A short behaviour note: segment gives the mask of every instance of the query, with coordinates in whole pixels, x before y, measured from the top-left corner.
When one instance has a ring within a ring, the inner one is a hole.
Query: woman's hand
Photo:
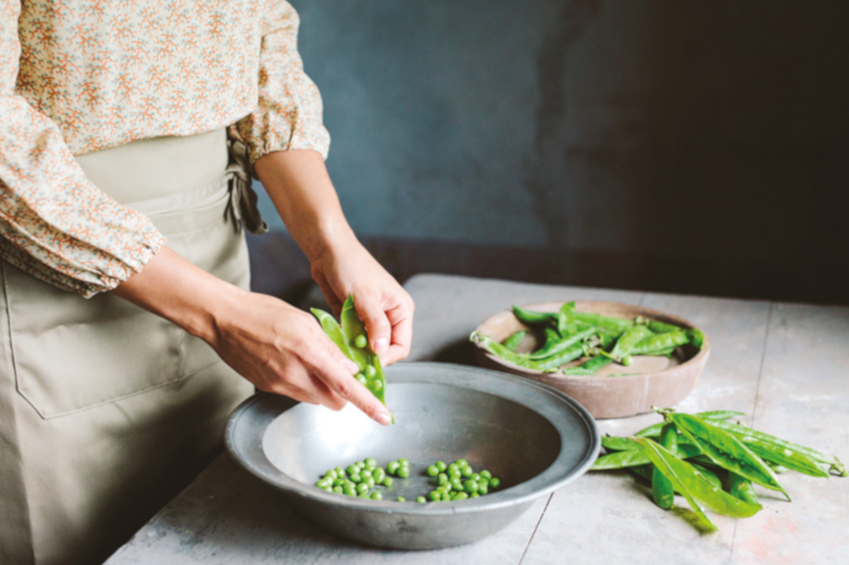
[[[352,376],[359,370],[324,333],[314,317],[273,297],[249,292],[222,281],[193,265],[169,249],[164,247],[148,263],[143,270],[122,283],[114,290],[115,294],[168,319],[210,344],[225,362],[263,391],[286,395],[300,401],[323,405],[338,411],[349,401],[379,423],[387,426],[391,420],[388,409]]]
[[[311,262],[312,276],[319,285],[328,303],[338,317],[347,295],[353,295],[355,307],[366,328],[372,350],[379,355],[383,364],[388,365],[407,357],[410,351],[414,305],[410,296],[398,283],[368,252],[357,240],[352,238],[327,250]]]
[[[309,259],[312,267],[312,273],[336,315],[349,294],[353,295],[357,312],[366,327],[372,350],[379,355],[384,364],[391,364],[409,355],[412,335],[413,303],[408,293],[377,262],[359,242],[345,219],[321,155],[311,150],[291,150],[268,153],[255,163],[256,171],[291,234]]]

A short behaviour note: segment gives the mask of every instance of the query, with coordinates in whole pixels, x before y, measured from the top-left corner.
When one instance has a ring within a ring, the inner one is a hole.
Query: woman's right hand
[[[357,368],[324,333],[314,317],[274,297],[246,291],[220,280],[195,266],[167,248],[162,248],[142,269],[121,284],[112,292],[177,324],[190,333],[203,339],[213,347],[221,359],[263,391],[286,395],[300,401],[324,405],[338,411],[349,401],[378,423],[388,425],[392,419],[389,412],[378,399],[354,378]]]

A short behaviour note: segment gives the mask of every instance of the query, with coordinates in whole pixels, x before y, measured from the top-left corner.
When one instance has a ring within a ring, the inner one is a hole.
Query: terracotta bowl
[[[670,407],[676,405],[692,391],[709,357],[710,343],[706,336],[701,350],[689,344],[676,349],[671,358],[635,356],[633,365],[627,367],[615,363],[607,366],[593,376],[570,376],[546,373],[517,366],[488,353],[478,345],[476,351],[478,364],[483,367],[508,372],[553,386],[579,402],[596,418],[618,418],[649,412],[652,406]],[[696,327],[690,322],[669,314],[629,304],[599,301],[576,301],[576,310],[629,319],[640,316],[688,328]],[[520,329],[529,329],[516,318],[511,311],[503,311],[486,319],[476,329],[499,342]],[[537,337],[530,331],[517,348],[516,352],[529,352],[538,347]],[[555,312],[563,305],[562,301],[521,306],[529,310]],[[565,365],[570,366],[581,364],[583,359]]]

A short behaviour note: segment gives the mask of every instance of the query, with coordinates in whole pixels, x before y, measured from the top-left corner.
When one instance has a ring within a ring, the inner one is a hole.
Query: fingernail
[[[388,338],[378,338],[375,343],[375,352],[379,355],[385,353],[388,349]]]
[[[359,370],[358,366],[350,360],[346,358],[342,362],[343,366],[348,372],[352,374],[356,374]]]
[[[386,426],[390,424],[391,423],[391,419],[388,413],[381,413],[376,416],[375,420],[380,424]]]

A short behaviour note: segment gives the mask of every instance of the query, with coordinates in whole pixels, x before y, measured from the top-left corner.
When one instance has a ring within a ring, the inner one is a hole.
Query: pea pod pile
[[[654,409],[664,417],[664,422],[639,431],[631,437],[604,437],[601,442],[607,453],[596,460],[591,470],[627,469],[639,477],[651,482],[653,500],[664,510],[672,507],[675,493],[683,496],[697,515],[700,526],[707,530],[717,529],[704,513],[701,506],[722,515],[738,518],[753,516],[761,507],[753,485],[780,492],[791,500],[776,474],[778,470],[792,470],[815,477],[827,478],[830,473],[840,476],[849,476],[839,459],[828,457],[812,449],[789,442],[729,420],[744,413],[729,411],[716,411],[693,414],[678,413],[673,409]]]
[[[385,405],[386,378],[378,356],[370,348],[366,331],[355,309],[353,296],[349,295],[343,305],[339,322],[330,314],[314,307],[310,311],[315,315],[325,333],[339,348],[345,356],[356,364],[360,371],[356,376],[357,380],[367,388]]]
[[[530,353],[518,353],[514,351],[529,330],[519,330],[500,343],[479,332],[473,332],[469,338],[495,356],[521,367],[548,373],[557,372],[567,375],[580,376],[594,375],[598,370],[615,362],[627,366],[632,365],[634,355],[655,356],[671,356],[677,347],[688,344],[701,348],[705,337],[699,329],[688,329],[641,317],[631,320],[576,311],[574,301],[563,305],[558,312],[537,312],[513,306],[513,312],[517,319],[543,337],[542,346]],[[578,366],[563,368],[566,364],[579,359],[583,360]]]

